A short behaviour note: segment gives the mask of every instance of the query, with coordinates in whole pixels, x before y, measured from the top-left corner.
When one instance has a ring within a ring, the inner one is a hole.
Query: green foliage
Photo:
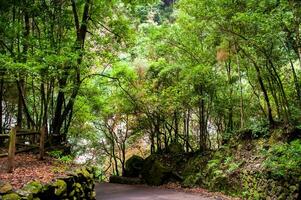
[[[59,159],[60,161],[67,164],[68,163],[72,163],[73,159],[74,160],[73,156],[69,155],[63,155],[65,156],[61,156]]]
[[[301,180],[300,173],[301,175],[301,141],[299,140],[295,140],[288,144],[289,143],[282,143],[273,145],[266,154],[267,159],[266,159],[264,163],[265,169],[269,172],[270,172],[271,177],[277,179],[287,179],[285,180],[296,179]]]
[[[62,157],[63,155],[63,151],[61,150],[53,150],[49,152],[48,151],[48,155],[52,157],[57,158],[57,159]]]
[[[260,120],[253,120],[246,126],[251,130],[252,136],[252,138],[256,138],[265,137],[269,136],[270,131],[269,130],[269,125],[267,121],[263,119],[258,119]]]
[[[71,155],[63,155],[63,151],[61,150],[54,150],[49,152],[48,151],[48,155],[52,157],[57,159],[63,163],[67,163],[65,164],[71,163],[74,159],[75,158]]]
[[[104,181],[106,177],[105,178],[104,173],[101,167],[96,167],[95,170],[94,174],[95,180],[99,181],[100,182]]]

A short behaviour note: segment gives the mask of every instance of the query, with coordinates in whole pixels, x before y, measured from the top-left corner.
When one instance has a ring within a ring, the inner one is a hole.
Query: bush
[[[54,150],[49,152],[48,153],[49,156],[59,159],[58,158],[62,157],[63,153],[61,150]]]
[[[73,157],[70,155],[65,155],[67,156],[63,156],[59,158],[58,158],[61,162],[66,163],[71,163],[73,161]]]
[[[272,177],[277,179],[282,178],[288,180],[298,178],[301,180],[300,173],[301,175],[301,140],[296,140],[289,143],[287,143],[275,144],[266,154],[267,159],[265,160],[264,165],[265,169],[269,172]]]
[[[48,155],[59,160],[60,161],[64,163],[71,163],[73,160],[74,159],[72,155],[65,155],[64,156],[63,151],[59,150],[55,150],[48,152]]]

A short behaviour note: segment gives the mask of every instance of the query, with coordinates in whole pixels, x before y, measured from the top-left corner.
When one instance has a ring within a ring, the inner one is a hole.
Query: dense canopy
[[[47,128],[47,145],[70,144],[75,155],[85,155],[85,159],[95,163],[101,163],[103,173],[122,175],[126,174],[126,159],[135,154],[145,157],[151,153],[167,153],[172,145],[179,147],[186,153],[199,153],[217,150],[231,143],[232,139],[246,133],[243,137],[252,139],[269,138],[275,129],[283,130],[277,137],[289,142],[299,137],[291,129],[301,129],[301,2],[297,0],[235,0],[164,0],[160,1],[116,0],[0,0],[0,130],[4,132],[14,126],[29,129]],[[294,148],[301,148],[299,142]]]

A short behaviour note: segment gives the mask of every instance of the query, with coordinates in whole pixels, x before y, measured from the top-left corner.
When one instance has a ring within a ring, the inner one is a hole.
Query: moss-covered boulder
[[[37,181],[33,181],[29,183],[22,188],[23,190],[27,190],[34,194],[35,194],[39,193],[42,189],[43,187],[42,183],[41,183]]]
[[[2,200],[21,200],[21,198],[18,194],[14,193],[10,193],[10,194],[3,195]]]
[[[43,187],[44,187],[40,182],[36,181],[32,181],[27,184],[21,189],[17,190],[18,195],[19,195],[24,198],[27,199],[34,199],[34,197],[36,197],[43,191]]]
[[[13,188],[9,183],[6,183],[0,182],[0,194],[5,194],[10,192],[14,189]]]
[[[79,169],[78,169],[74,172],[79,176],[81,176],[85,178],[86,179],[93,179],[94,178],[92,173],[91,173],[87,170],[88,169],[84,167]]]
[[[170,169],[166,167],[161,163],[159,159],[156,158],[156,156],[152,155],[145,160],[142,171],[142,176],[146,183],[150,185],[157,185],[155,186],[161,185],[167,182],[169,182],[168,181],[172,175],[172,173]]]
[[[171,143],[171,144],[167,146],[166,151],[167,153],[175,155],[173,154],[180,154],[185,152],[183,148],[183,144],[182,146],[181,144],[177,142],[175,142]]]
[[[54,182],[53,185],[55,189],[55,195],[58,196],[64,196],[65,193],[66,195],[67,189],[67,183],[65,181],[61,180],[58,180]]]
[[[144,159],[142,157],[135,155],[134,155],[126,161],[125,166],[125,176],[128,177],[138,177],[141,173],[142,167],[143,169]]]
[[[69,197],[73,197],[73,198],[75,197],[77,199],[83,199],[85,196],[85,192],[84,188],[85,186],[79,183],[74,183],[73,185],[73,189],[71,193],[70,192]]]

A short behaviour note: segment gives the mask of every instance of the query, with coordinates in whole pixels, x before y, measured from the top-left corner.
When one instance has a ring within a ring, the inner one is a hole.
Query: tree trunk
[[[175,142],[178,142],[179,132],[179,127],[178,118],[178,114],[176,110],[174,113],[174,119],[175,127],[174,131],[175,135]]]
[[[4,132],[3,129],[3,92],[4,82],[3,78],[1,78],[0,83],[0,134]]]
[[[240,63],[238,55],[236,57],[238,72],[239,79],[240,89],[240,128],[242,129],[244,126],[244,107],[243,92],[243,88],[242,79],[240,67]]]
[[[205,118],[205,102],[203,96],[203,88],[204,87],[200,86],[199,90],[201,97],[200,95],[199,108],[199,147],[200,151],[202,151],[206,150],[206,141]]]

